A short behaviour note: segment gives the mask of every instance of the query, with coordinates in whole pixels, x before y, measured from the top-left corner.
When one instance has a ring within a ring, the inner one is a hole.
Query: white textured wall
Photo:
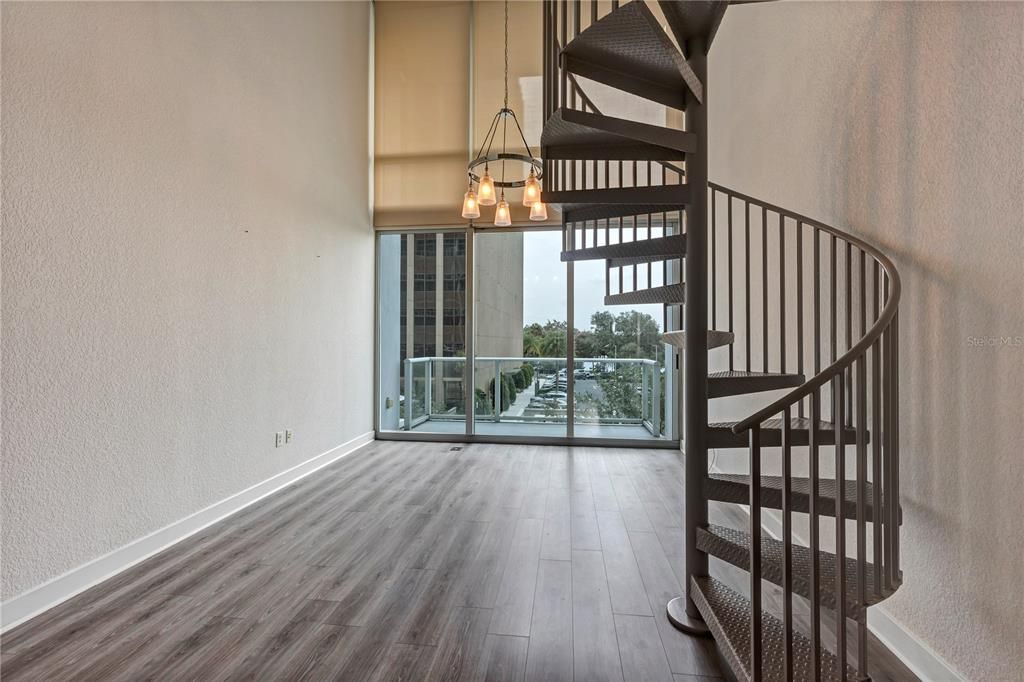
[[[372,429],[373,242],[368,214],[368,5],[361,3],[4,3],[2,7],[2,517],[2,597],[6,599]],[[273,431],[294,428],[296,441],[275,450]]]
[[[1019,680],[1024,612],[1024,465],[1020,433],[1024,411],[1024,345],[975,346],[970,337],[1024,337],[1024,3],[787,3],[730,7],[710,58],[710,179],[862,235],[894,258],[905,284],[901,318],[903,560],[906,583],[883,607],[970,679],[992,681]]]

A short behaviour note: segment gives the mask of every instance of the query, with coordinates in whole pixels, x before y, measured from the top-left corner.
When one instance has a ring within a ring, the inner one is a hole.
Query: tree
[[[564,322],[550,320],[543,325],[536,323],[531,324],[524,327],[523,347],[525,357],[564,357],[566,352],[566,333],[567,327]]]
[[[615,325],[615,319],[611,312],[604,311],[600,311],[593,314],[591,318],[591,333],[593,337],[594,353],[593,357],[611,357],[615,355],[616,348]]]
[[[627,418],[636,419],[641,417],[642,413],[641,397],[636,390],[641,384],[641,368],[636,365],[620,365],[610,372],[602,374],[598,379],[598,383],[604,395],[598,400],[598,415],[603,418]]]
[[[635,310],[619,313],[615,319],[615,335],[619,345],[618,357],[638,357],[652,359],[657,359],[660,349],[660,328],[656,319],[647,314]],[[628,355],[623,352],[623,346],[627,343],[632,343],[632,354]]]

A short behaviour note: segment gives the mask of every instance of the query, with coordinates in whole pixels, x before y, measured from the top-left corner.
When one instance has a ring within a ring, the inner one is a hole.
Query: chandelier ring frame
[[[479,166],[506,160],[513,161],[519,161],[530,165],[534,170],[535,177],[539,180],[543,177],[543,162],[529,155],[507,152],[486,154],[475,159],[467,165],[468,174],[473,182],[479,183],[481,178],[475,171]],[[493,180],[494,187],[502,188],[517,188],[525,186],[528,178],[520,180]]]

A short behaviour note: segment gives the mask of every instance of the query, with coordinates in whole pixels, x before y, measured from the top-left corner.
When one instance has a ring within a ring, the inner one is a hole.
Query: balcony
[[[576,358],[573,364],[573,411],[569,410],[568,364],[565,358],[509,357],[479,357],[475,367],[474,432],[480,435],[566,437],[570,418],[573,423],[573,436],[582,438],[660,440],[668,439],[665,415],[666,385],[662,363],[642,358]],[[422,357],[406,359],[403,366],[400,429],[407,432],[453,434],[464,434],[466,430],[465,393],[466,357]]]

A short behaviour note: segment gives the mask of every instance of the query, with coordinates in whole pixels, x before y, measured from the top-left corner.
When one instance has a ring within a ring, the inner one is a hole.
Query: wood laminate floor
[[[5,681],[32,680],[541,680],[698,682],[722,675],[712,643],[675,632],[663,614],[666,601],[682,592],[682,468],[678,453],[668,451],[471,444],[454,451],[446,444],[378,441],[1,636],[0,673]],[[871,642],[875,679],[915,679],[880,644]],[[736,525],[745,518],[727,505],[713,505],[714,522]],[[715,563],[714,572],[741,586],[746,575]]]

